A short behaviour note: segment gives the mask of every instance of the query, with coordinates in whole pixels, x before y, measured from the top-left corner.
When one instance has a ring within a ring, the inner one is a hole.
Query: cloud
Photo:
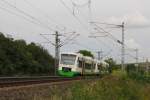
[[[129,39],[125,41],[125,44],[127,44],[128,48],[136,49],[136,48],[140,49],[142,47],[133,39]]]
[[[116,24],[120,23],[124,21],[126,25],[126,27],[133,28],[141,28],[150,27],[150,22],[145,16],[140,13],[141,12],[136,11],[135,13],[132,13],[124,15],[125,16],[117,17],[113,16],[107,19],[107,22]]]

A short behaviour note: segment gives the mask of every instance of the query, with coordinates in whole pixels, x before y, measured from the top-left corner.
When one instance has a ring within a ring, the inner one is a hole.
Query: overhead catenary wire
[[[38,23],[40,24],[39,25],[43,26],[44,25],[40,23],[36,20],[34,18],[33,22],[31,21],[33,23]],[[32,16],[28,17],[32,19],[35,17]],[[25,18],[26,18],[26,17],[25,16]],[[33,18],[31,18],[31,17],[32,17]],[[34,22],[34,21],[35,21],[36,22]],[[40,20],[40,22],[41,22],[41,21]],[[45,28],[45,25],[44,26]],[[105,33],[105,32],[104,31],[104,33]]]
[[[114,45],[112,46],[117,48],[115,49],[114,47],[114,49],[109,45],[103,41],[97,38],[94,38],[101,43],[102,45],[103,43],[103,47],[104,46],[109,49],[110,49],[110,52],[118,51],[121,52],[119,51],[120,49],[116,46]],[[111,42],[111,44],[112,44],[112,43]],[[116,52],[116,53],[117,53],[118,52]],[[108,56],[108,55],[107,54],[107,56]]]
[[[93,51],[94,50],[86,45],[80,43],[76,41],[75,42],[71,43],[76,45],[82,47],[89,50]]]
[[[94,52],[94,51],[96,51],[91,48],[87,46],[77,42],[76,40],[73,44],[77,44],[76,45],[84,48],[90,50]],[[110,51],[103,56],[103,59],[110,55],[113,51],[112,48]]]
[[[81,26],[85,29],[89,28],[88,27],[88,25],[87,27],[84,23],[83,25],[83,21],[82,23],[81,21],[77,16],[73,15],[72,11],[66,4],[63,0],[58,0],[62,3],[60,4],[64,4],[63,5],[68,11],[79,23],[80,24],[82,25]]]
[[[90,22],[93,24],[98,28],[102,30],[104,34],[105,32],[106,34],[112,36],[110,38],[117,42],[117,43],[121,44],[123,43],[109,32],[104,30],[106,29],[104,29],[96,24],[96,23],[109,25],[113,25],[114,27],[114,25],[118,27],[117,28],[122,26],[120,25],[112,24],[106,23],[102,22],[104,23],[98,22]],[[129,48],[126,44],[123,44],[127,47],[126,48],[133,50],[135,50],[133,48]],[[99,37],[100,37],[100,36],[99,35]]]
[[[49,16],[46,12],[42,10],[38,7],[33,4],[29,1],[28,0],[24,0],[24,2],[32,8],[37,12],[43,13],[41,15],[47,19],[48,21],[49,20],[57,26],[60,26],[60,23],[59,23],[55,21],[54,20],[54,19]],[[65,27],[65,26],[61,24],[61,26],[64,27]],[[52,23],[49,23],[49,21],[46,22],[50,24]]]
[[[108,35],[111,36],[110,38],[115,41],[118,42],[120,40],[115,37],[110,33],[106,31],[101,27],[95,24],[94,24],[97,28],[101,30]],[[92,22],[92,24],[93,24],[93,23]]]
[[[112,39],[116,42],[120,44],[122,44],[122,42],[115,37],[110,33],[106,31],[102,28],[99,26],[95,24],[94,23],[95,26],[103,31],[105,31],[103,32],[107,34],[112,37],[110,38]],[[93,36],[94,38],[98,38],[95,36],[95,37]],[[120,27],[119,25],[118,27]],[[112,25],[112,24],[111,23],[111,25]]]
[[[10,13],[20,17],[32,23],[37,24],[41,26],[45,27],[53,31],[55,30],[51,29],[49,28],[51,27],[49,27],[44,23],[40,21],[40,20],[33,16],[20,9],[12,4],[5,0],[2,0],[2,2],[3,2],[8,5],[8,6],[12,8],[12,10],[14,10],[18,12],[19,14],[13,12],[7,9],[2,9]],[[63,45],[66,44],[72,40],[75,40],[73,39],[77,36],[74,37],[70,39],[68,39],[68,41],[63,43]],[[56,45],[50,41],[49,40],[49,39],[43,36],[42,35],[43,38],[47,40],[47,41],[53,45]]]
[[[55,44],[42,34],[39,35],[41,36],[50,43],[54,46],[55,46]]]
[[[105,22],[98,22],[92,21],[91,23],[103,24],[108,25],[116,26],[120,27],[120,25],[107,23]]]
[[[80,35],[78,34],[74,34],[76,35],[66,38],[68,39],[59,45],[62,46],[67,44],[71,41],[72,41],[78,37]]]
[[[108,44],[101,40],[97,38],[95,38],[98,42],[99,40],[99,44],[100,43],[104,46],[108,48],[112,48],[112,47],[108,45]]]
[[[74,6],[80,7],[84,7],[88,5],[89,3],[89,1],[88,1],[83,4],[78,4],[76,3],[72,0],[71,1]]]
[[[101,40],[97,38],[93,38],[96,39],[97,41],[100,41],[101,44],[103,44],[104,46],[108,48],[113,48]],[[113,49],[110,50],[112,52],[118,50],[118,49],[115,49],[113,50]],[[108,55],[105,55],[105,56],[108,56]],[[117,46],[119,46],[117,45]],[[116,52],[116,53],[118,53]],[[112,44],[112,43],[111,43]],[[114,47],[114,46],[113,46]],[[119,49],[120,50],[120,49]],[[120,52],[120,51],[119,51]],[[111,54],[111,53],[110,53]]]
[[[13,15],[23,18],[23,19],[35,24],[38,24],[34,22],[34,21],[27,18],[23,16],[9,10],[5,8],[0,6],[0,9]]]
[[[106,25],[117,26],[114,28],[124,27],[121,25],[111,24],[105,23],[93,22],[92,23],[105,24]],[[131,55],[132,54],[126,54],[135,59],[137,59],[137,58]],[[129,50],[134,50],[132,49],[127,47],[129,46],[125,45]],[[121,42],[116,39],[118,43],[119,41],[120,43],[121,44],[123,43]],[[97,26],[98,26],[98,25],[97,24]],[[115,39],[115,38],[114,37],[114,39]]]
[[[108,35],[109,34],[101,35],[95,35],[96,33],[107,33],[103,31],[104,32],[102,32],[98,29],[96,28],[94,29],[98,31],[96,32],[91,32],[91,35],[87,37],[92,37],[90,38],[94,37],[92,38],[103,37],[107,37]]]
[[[72,0],[71,0],[73,7],[73,11],[73,15],[76,15],[75,11],[74,10],[76,10],[77,8],[79,14],[78,15],[81,15],[83,19],[85,19],[88,24],[88,28],[87,26],[88,29],[88,32],[91,33],[91,23],[90,23],[92,19],[92,15],[91,2],[92,4],[91,0],[86,0],[88,1],[84,4],[80,4],[81,5],[77,6],[78,4],[77,4]],[[81,6],[87,6],[89,11],[88,10],[89,14],[88,12],[88,17],[86,20],[85,14],[84,14],[78,9],[82,7]],[[75,8],[76,8],[76,9],[75,9]]]
[[[55,23],[57,31],[60,30],[62,31],[62,30],[58,28],[60,27],[58,26],[63,27],[63,31],[65,28],[66,30],[66,26],[59,22],[59,23],[52,18],[52,17],[48,15],[48,13],[44,11],[37,6],[32,3],[28,0],[24,0],[24,2],[34,9],[37,13],[38,12],[43,13],[41,15],[48,20],[51,20],[50,21],[50,22],[48,21],[46,22],[50,24],[52,23],[50,23],[51,21],[54,25]],[[67,31],[67,33],[68,33],[68,32]],[[65,32],[65,34],[66,34],[66,33]]]
[[[27,21],[40,27],[41,27],[45,28],[44,26],[38,23],[33,20],[29,19],[24,16],[11,11],[5,8],[0,6],[0,9],[12,15],[14,15],[23,19]],[[46,28],[46,29],[47,29],[48,28]]]
[[[15,6],[4,0],[3,0],[4,2],[5,3],[16,10],[23,15],[22,15],[17,14],[13,12],[1,7],[0,9],[2,9],[10,13],[20,17],[32,23],[37,24],[44,27],[43,24],[42,26],[40,22],[40,24],[36,22],[39,22],[39,20],[35,18],[27,13],[26,13],[18,8],[15,7]],[[40,37],[41,36],[45,39],[50,43],[53,45],[55,44],[53,43],[50,41],[48,40],[50,39],[48,39],[42,35],[40,33]],[[26,16],[28,17],[31,19],[29,19],[25,17]],[[24,17],[23,14],[24,15],[26,15]],[[50,28],[48,27],[47,27],[48,29]],[[35,20],[30,20],[33,19]],[[54,30],[53,29],[53,31],[54,31]]]
[[[45,27],[51,31],[55,31],[52,29],[44,23],[40,21],[40,20],[33,16],[29,14],[18,8],[12,4],[5,0],[1,0],[1,1],[9,6],[18,12],[26,16],[35,21],[41,25]]]
[[[81,20],[81,18],[85,20],[83,21],[87,21],[89,19],[85,17],[88,17],[84,15],[86,14],[82,14],[84,13],[77,7],[73,7],[72,10],[73,8],[73,15],[76,16],[78,16]],[[79,17],[80,14],[81,17]]]
[[[64,35],[66,37],[63,42],[67,41],[75,35],[74,31],[73,33],[68,36]]]

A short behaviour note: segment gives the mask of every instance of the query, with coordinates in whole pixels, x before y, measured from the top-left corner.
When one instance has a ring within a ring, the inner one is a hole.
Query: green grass
[[[112,73],[113,76],[122,77],[127,77],[127,74],[124,70],[124,72],[120,70],[114,70]]]
[[[135,81],[131,80],[124,80],[124,79],[112,76],[107,76],[101,80],[86,84],[87,83],[79,83],[77,84],[73,87],[71,89],[72,96],[72,100],[149,100],[150,98],[150,96],[142,95],[140,94],[145,94],[148,93],[143,91],[149,91],[150,93],[150,89],[147,90],[146,87],[139,84]],[[148,87],[150,87],[149,84]]]
[[[60,100],[150,100],[150,94],[149,96],[150,90],[150,85],[149,83],[145,84],[138,83],[138,81],[127,78],[123,78],[112,75],[108,76],[107,76],[102,79],[96,81],[90,82],[78,82],[74,83],[74,85],[67,89],[63,94],[64,95],[57,95],[56,93],[55,97],[60,98],[62,99]],[[69,96],[66,96],[67,95]]]
[[[112,75],[108,75],[102,78],[102,79],[90,81],[84,81],[76,82],[68,88],[63,91],[63,93],[57,92],[57,90],[55,90],[54,96],[51,97],[52,100],[150,100],[150,94],[149,96],[150,90],[150,83],[146,81],[144,82],[140,82],[129,77],[128,76],[125,72],[122,72],[118,70],[113,72]],[[45,100],[49,100],[49,98],[47,99],[42,99]],[[60,90],[59,88],[58,90]]]

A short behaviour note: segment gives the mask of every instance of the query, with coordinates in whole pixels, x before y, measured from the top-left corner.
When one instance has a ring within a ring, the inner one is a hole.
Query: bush
[[[148,77],[145,75],[145,71],[142,67],[138,66],[137,68],[134,64],[131,64],[127,65],[126,69],[128,77],[142,82],[150,82],[150,77]]]

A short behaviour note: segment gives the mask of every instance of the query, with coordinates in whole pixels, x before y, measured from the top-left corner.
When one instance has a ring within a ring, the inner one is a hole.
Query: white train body
[[[107,72],[109,70],[107,70],[109,66],[110,65],[105,62],[101,62],[97,60],[90,57],[84,56],[82,54],[78,53],[62,53],[60,59],[58,70],[59,74],[62,76],[66,76],[71,77],[81,75],[96,75]]]

